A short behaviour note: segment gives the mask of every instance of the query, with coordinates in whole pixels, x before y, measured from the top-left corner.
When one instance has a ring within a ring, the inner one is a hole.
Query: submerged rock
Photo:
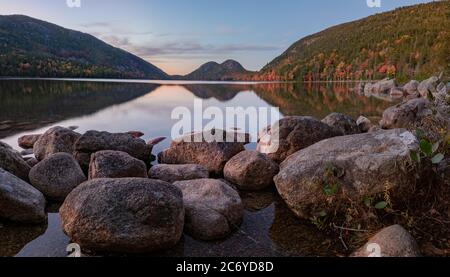
[[[40,192],[29,184],[8,172],[0,168],[0,218],[1,218],[17,222],[35,224],[41,223],[45,222],[47,218],[45,212],[45,199],[41,192]]]
[[[28,175],[31,168],[22,157],[19,152],[15,151],[12,147],[0,141],[0,167],[25,181],[28,181]]]
[[[20,253],[28,244],[44,234],[48,228],[48,224],[44,223],[40,224],[30,226],[30,225],[13,222],[2,222],[0,225],[0,238],[2,238],[0,241],[0,257],[14,257]]]
[[[260,152],[266,154],[273,160],[278,163],[280,163],[288,157],[298,151],[325,139],[342,135],[342,133],[334,128],[316,119],[309,117],[294,116],[281,119],[277,124],[262,131],[259,137],[257,150]],[[279,139],[277,136],[279,133]]]
[[[322,120],[322,122],[340,131],[345,135],[349,135],[361,133],[361,132],[355,120],[349,116],[343,114],[337,113],[332,113]]]
[[[27,156],[32,155],[34,154],[33,149],[27,149],[20,152],[20,153],[22,157],[26,157]]]
[[[162,152],[158,156],[158,161],[162,164],[196,164],[206,167],[211,174],[219,176],[223,175],[223,169],[226,163],[235,155],[245,150],[244,146],[249,140],[248,135],[245,134],[229,133],[219,130],[213,132],[209,131],[201,133],[190,134],[190,135],[183,137],[171,144],[170,148]],[[218,141],[211,137],[211,133],[221,139]],[[230,140],[226,140],[227,136]],[[231,140],[235,142],[227,142]]]
[[[77,140],[81,135],[69,129],[61,127],[54,127],[45,132],[36,142],[33,149],[36,159],[40,161],[44,159],[53,154],[60,153],[65,153],[72,154],[74,149],[74,145]]]
[[[22,136],[18,138],[18,144],[21,148],[26,149],[33,149],[34,145],[39,139],[42,135],[40,134],[37,134],[33,135],[28,135]]]
[[[410,152],[418,150],[418,142],[414,135],[406,130],[398,129],[394,130],[340,137],[325,140],[313,145],[294,154],[281,164],[280,173],[274,178],[277,190],[293,212],[300,218],[308,219],[316,213],[326,210],[330,199],[353,200],[357,203],[362,203],[364,197],[374,196],[388,189],[401,189],[409,186],[415,176],[409,172]]]
[[[146,144],[144,140],[136,138],[129,134],[123,133],[113,133],[94,131],[88,131],[78,139],[75,145],[75,156],[84,171],[88,171],[91,155],[99,151],[106,150],[121,151],[127,153],[133,157],[142,161],[147,164],[150,164],[152,146]]]
[[[96,179],[83,183],[69,194],[60,210],[63,229],[68,236],[83,249],[87,249],[100,252],[125,253],[147,253],[170,248],[178,243],[182,235],[184,220],[183,196],[178,188],[166,182],[141,178],[126,178],[122,179]]]
[[[209,171],[205,167],[198,165],[194,164],[180,165],[174,165],[160,164],[152,167],[149,172],[149,177],[153,179],[157,179],[171,183],[178,181],[201,179],[209,178]]]
[[[425,117],[432,114],[430,107],[430,103],[428,100],[419,98],[407,101],[390,108],[384,111],[382,121],[381,119],[380,126],[384,129],[406,128],[413,124],[419,121]]]
[[[404,228],[399,225],[393,225],[382,230],[370,239],[366,245],[351,255],[354,257],[420,257],[421,255],[418,245],[414,239]]]
[[[142,161],[138,159],[134,158],[125,152],[117,151],[106,150],[97,152],[91,156],[91,160],[89,168],[89,179],[104,178],[116,178],[137,177],[146,178],[148,177],[146,164]]]
[[[29,176],[32,185],[44,194],[48,199],[59,201],[63,201],[71,191],[86,180],[86,177],[77,162],[72,155],[65,153],[57,153],[43,160],[31,169]]]
[[[221,181],[212,179],[200,179],[187,181],[175,182],[174,185],[181,189],[183,193],[183,198],[186,211],[185,231],[196,239],[205,240],[215,240],[225,238],[232,230],[236,229],[242,220],[243,214],[243,207],[241,199],[239,195],[235,190],[225,183]]]
[[[272,185],[273,185],[273,177],[279,173],[279,165],[273,161],[264,154],[254,151],[243,151],[235,156],[225,165],[224,174],[226,180],[236,185],[238,189],[247,190],[260,190]]]

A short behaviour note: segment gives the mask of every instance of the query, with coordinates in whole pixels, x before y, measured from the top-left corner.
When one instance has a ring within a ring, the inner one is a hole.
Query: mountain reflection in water
[[[175,121],[171,119],[172,109],[182,106],[192,109],[194,99],[203,99],[203,108],[214,106],[223,109],[230,107],[279,107],[283,116],[298,115],[311,116],[321,119],[333,112],[344,113],[356,118],[361,115],[371,118],[375,121],[379,119],[383,111],[394,103],[375,97],[368,97],[355,93],[350,89],[351,85],[339,84],[319,84],[313,85],[294,83],[250,83],[246,84],[226,83],[215,84],[207,83],[139,83],[26,80],[0,80],[0,140],[18,149],[17,138],[23,134],[41,133],[51,126],[78,126],[81,133],[91,129],[112,132],[141,131],[145,133],[144,139],[162,136],[170,137],[171,129]],[[230,237],[222,241],[212,242],[199,242],[185,235],[179,245],[170,251],[152,254],[158,256],[313,256],[336,256],[343,251],[342,245],[329,239],[309,223],[298,220],[290,211],[273,188],[266,191],[241,194],[245,210],[243,223]],[[48,225],[32,227],[0,222],[0,256],[64,256],[69,240],[61,230],[59,215],[57,209],[50,211]],[[154,155],[170,145],[169,139],[154,148]]]

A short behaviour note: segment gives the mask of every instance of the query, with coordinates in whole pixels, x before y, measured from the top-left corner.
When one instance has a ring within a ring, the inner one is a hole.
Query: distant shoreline
[[[5,80],[31,80],[54,81],[67,81],[90,82],[101,82],[124,83],[142,83],[175,85],[180,84],[241,84],[245,85],[252,84],[271,84],[294,83],[303,83],[307,84],[312,83],[312,84],[317,83],[357,83],[376,82],[380,80],[355,80],[333,81],[313,81],[309,82],[301,81],[226,81],[184,80],[158,80],[136,79],[118,79],[96,78],[52,78],[30,77],[0,77],[0,81]]]

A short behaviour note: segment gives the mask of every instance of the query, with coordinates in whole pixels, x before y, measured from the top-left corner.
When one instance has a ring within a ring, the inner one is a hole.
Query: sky
[[[187,74],[206,62],[211,61],[222,62],[228,59],[234,59],[250,70],[258,70],[282,53],[293,43],[305,36],[338,24],[355,20],[374,14],[394,9],[399,7],[432,1],[429,0],[212,0],[68,0],[73,2],[80,1],[80,7],[69,7],[66,0],[0,0],[0,15],[23,14],[53,23],[68,28],[91,34],[113,45],[131,52],[154,64],[170,74]],[[369,7],[368,2],[380,1],[380,7]]]

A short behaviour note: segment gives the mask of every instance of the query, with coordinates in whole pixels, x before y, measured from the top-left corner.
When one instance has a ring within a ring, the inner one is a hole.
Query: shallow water
[[[177,121],[171,119],[172,110],[176,107],[183,106],[192,110],[194,99],[202,99],[204,108],[215,106],[223,110],[227,107],[280,107],[281,116],[296,115],[313,116],[320,119],[332,112],[341,112],[357,118],[360,114],[377,121],[385,109],[394,104],[389,97],[369,97],[352,92],[346,84],[318,85],[309,85],[294,83],[269,83],[141,82],[100,82],[68,80],[64,81],[50,80],[0,80],[0,140],[18,149],[17,138],[24,134],[41,133],[53,126],[79,126],[78,132],[97,130],[113,132],[140,131],[145,133],[144,140],[162,136],[170,137],[172,125]],[[199,242],[186,235],[177,247],[166,252],[153,255],[162,256],[334,256],[342,251],[341,246],[333,243],[325,234],[321,234],[314,226],[296,219],[279,198],[275,190],[253,193],[241,193],[246,209],[242,226],[236,226],[237,231],[226,240],[215,242]],[[46,226],[22,226],[4,222],[0,224],[0,256],[64,256],[69,239],[62,233],[57,207],[49,207],[49,220]],[[169,139],[154,148],[155,155],[170,145]],[[249,148],[255,147],[252,143]]]

